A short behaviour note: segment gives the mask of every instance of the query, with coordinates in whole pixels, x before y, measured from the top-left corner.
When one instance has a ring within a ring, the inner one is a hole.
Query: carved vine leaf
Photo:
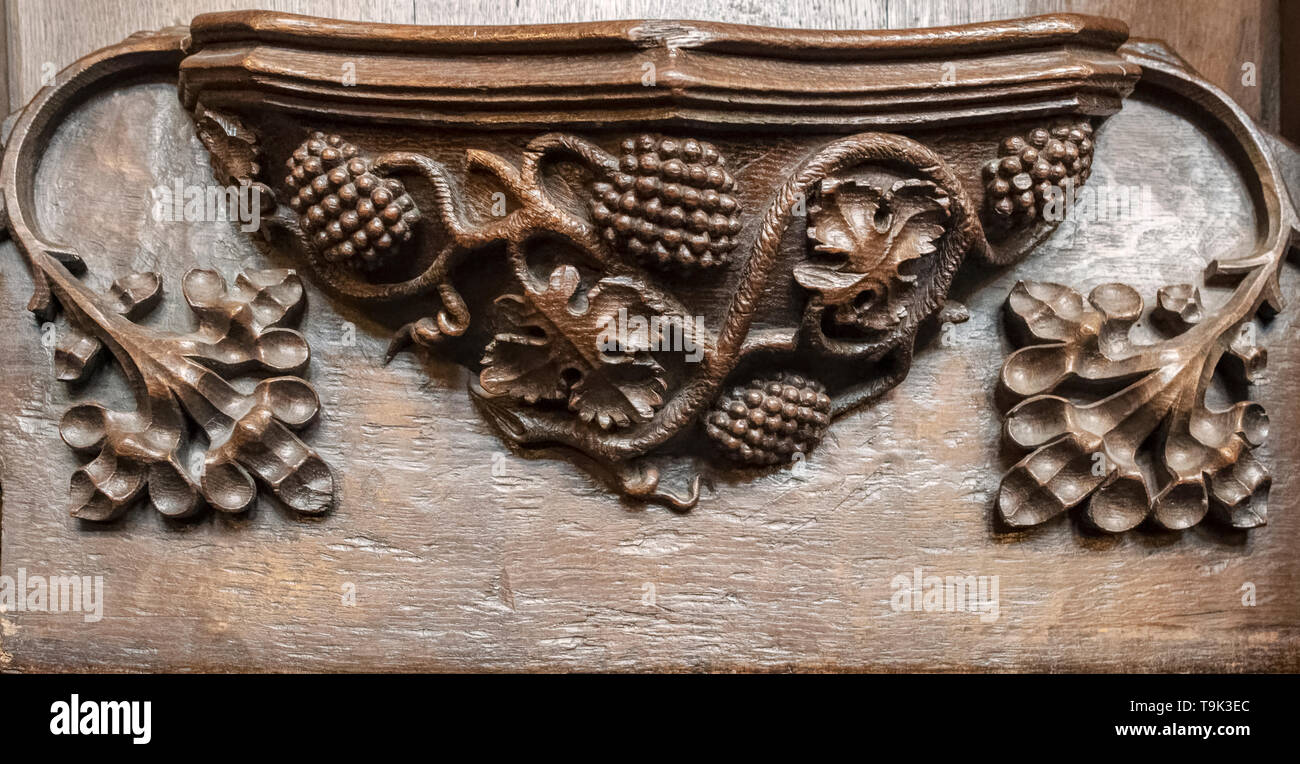
[[[320,405],[313,387],[298,376],[309,362],[306,339],[287,326],[301,314],[305,292],[297,275],[285,269],[242,273],[231,290],[217,272],[193,269],[184,277],[183,292],[199,323],[195,330],[186,334],[165,333],[134,322],[158,303],[162,282],[157,274],[132,274],[115,282],[107,298],[78,290],[63,298],[83,330],[68,335],[55,352],[60,379],[84,379],[106,345],[122,366],[136,398],[136,410],[122,413],[93,403],[75,406],[64,415],[59,431],[71,448],[95,457],[74,473],[71,483],[72,515],[89,520],[111,520],[146,492],[158,511],[177,518],[194,514],[204,502],[227,513],[248,510],[257,496],[256,478],[287,506],[310,515],[326,511],[333,501],[334,479],[322,459],[293,433],[314,421]],[[247,394],[233,386],[226,377],[266,373],[281,375],[263,379]],[[208,444],[202,450],[192,441],[187,418],[200,428]]]
[[[1269,475],[1251,451],[1267,436],[1268,420],[1261,405],[1241,401],[1222,411],[1207,406],[1206,393],[1225,353],[1242,361],[1248,378],[1265,363],[1264,351],[1254,345],[1251,318],[1225,311],[1213,320],[1205,319],[1197,290],[1188,284],[1162,288],[1153,318],[1179,334],[1156,344],[1136,344],[1129,329],[1143,315],[1143,302],[1136,290],[1121,284],[1104,284],[1085,297],[1067,286],[1023,281],[1015,286],[1008,301],[1009,320],[1032,343],[1009,356],[1002,371],[1003,387],[1024,400],[1009,411],[1004,427],[1008,440],[1032,451],[1004,476],[999,498],[999,512],[1011,526],[1034,525],[1087,500],[1086,518],[1101,529],[1122,532],[1149,518],[1164,528],[1186,528],[1201,521],[1211,506],[1232,526],[1247,528],[1264,524]],[[1080,398],[1075,388],[1104,391]]]
[[[247,185],[255,182],[260,173],[258,140],[256,135],[243,122],[233,115],[209,109],[199,103],[195,109],[196,130],[200,139],[208,150],[212,165],[219,182],[228,185]]]
[[[899,289],[915,282],[914,262],[936,251],[935,241],[943,235],[951,204],[947,194],[932,182],[916,179],[899,180],[886,189],[856,179],[828,179],[823,181],[818,202],[809,208],[809,236],[814,243],[814,251],[824,257],[803,261],[794,267],[794,279],[806,289],[818,293],[825,304],[833,307],[833,316],[838,324],[876,330],[885,330],[899,322],[897,313],[889,309]]]
[[[606,277],[583,294],[578,270],[570,265],[554,269],[545,287],[539,289],[525,280],[525,295],[505,294],[497,300],[502,329],[486,348],[480,382],[489,395],[516,397],[532,404],[542,400],[562,400],[586,422],[594,422],[604,430],[649,420],[663,403],[667,385],[663,367],[648,353],[662,338],[633,333],[621,335],[629,341],[619,342],[618,326],[626,326],[628,317],[657,315],[638,280],[628,277]]]

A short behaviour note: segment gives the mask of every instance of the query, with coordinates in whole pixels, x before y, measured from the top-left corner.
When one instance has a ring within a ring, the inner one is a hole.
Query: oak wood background
[[[24,305],[31,285],[9,243],[0,248],[0,436],[4,501],[0,572],[104,574],[107,615],[95,625],[62,614],[0,614],[0,667],[9,670],[636,670],[1232,670],[1297,669],[1300,634],[1300,413],[1292,382],[1300,372],[1294,308],[1262,328],[1271,370],[1254,391],[1273,419],[1271,442],[1260,452],[1275,474],[1268,527],[1246,534],[1206,526],[1179,533],[1091,534],[1065,518],[1019,534],[995,534],[993,500],[1008,457],[999,444],[993,386],[1007,346],[999,325],[1000,304],[1017,278],[1050,278],[1085,289],[1108,279],[1132,283],[1149,300],[1161,284],[1197,280],[1206,258],[1252,239],[1250,204],[1236,172],[1181,115],[1137,98],[1102,133],[1093,183],[1149,184],[1160,192],[1151,218],[1116,226],[1065,226],[1025,264],[1002,270],[967,269],[954,293],[974,315],[951,346],[924,348],[908,380],[877,405],[839,422],[802,473],[717,485],[689,515],[621,502],[569,461],[512,454],[472,408],[462,368],[427,356],[405,355],[383,366],[384,335],[365,317],[310,288],[305,332],[313,344],[311,378],[321,392],[325,417],[307,438],[337,470],[340,507],[320,520],[301,521],[265,503],[245,517],[208,516],[194,523],[170,523],[141,507],[108,528],[79,524],[64,511],[67,478],[77,461],[56,435],[58,418],[69,402],[124,393],[111,378],[87,391],[71,391],[52,379],[50,355]],[[263,3],[266,7],[362,20],[431,23],[506,23],[637,17],[694,17],[804,27],[913,27],[1071,9],[1119,15],[1139,34],[1162,35],[1267,124],[1279,114],[1277,3],[996,2],[762,3],[609,2],[469,4],[341,1]],[[242,265],[267,265],[243,237],[227,228],[153,225],[142,189],[176,174],[204,183],[207,162],[171,87],[157,82],[92,100],[52,145],[39,199],[45,225],[85,254],[100,288],[127,268],[161,270],[167,279],[161,320],[186,321],[176,284],[186,267],[215,267],[231,278]],[[30,98],[47,71],[138,29],[183,22],[196,12],[242,6],[241,2],[9,0],[6,10],[10,104]],[[999,575],[1002,613],[991,625],[968,613],[899,613],[889,608],[891,578],[920,567],[929,575]],[[1259,86],[1240,85],[1241,62],[1259,61]],[[1300,279],[1288,266],[1282,288],[1294,298]],[[356,346],[342,344],[347,321],[357,325]],[[122,193],[82,194],[78,190],[121,187]],[[1242,603],[1247,584],[1257,593],[1254,607]]]

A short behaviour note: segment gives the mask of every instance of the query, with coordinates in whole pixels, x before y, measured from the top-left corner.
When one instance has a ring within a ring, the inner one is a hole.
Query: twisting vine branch
[[[866,133],[831,142],[806,161],[778,191],[760,221],[757,235],[729,304],[723,313],[717,337],[707,355],[669,401],[649,420],[616,435],[596,432],[577,422],[542,411],[523,411],[489,406],[489,410],[507,432],[522,434],[521,440],[535,439],[562,443],[616,462],[641,455],[661,445],[694,420],[711,401],[738,360],[753,318],[755,306],[770,276],[795,208],[806,200],[812,188],[824,178],[869,162],[895,162],[943,185],[958,200],[955,230],[946,238],[938,277],[921,302],[921,308],[932,307],[942,301],[949,279],[972,242],[983,239],[977,218],[965,212],[971,208],[960,183],[938,156],[914,141],[891,134]],[[899,339],[917,326],[914,322],[899,333]],[[865,403],[866,398],[857,394],[855,404]]]

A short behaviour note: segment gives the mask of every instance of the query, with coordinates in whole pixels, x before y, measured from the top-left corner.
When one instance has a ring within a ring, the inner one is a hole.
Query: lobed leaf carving
[[[663,368],[649,354],[650,347],[659,347],[658,338],[643,337],[637,342],[623,344],[612,331],[628,313],[645,315],[651,312],[641,284],[629,277],[606,277],[583,294],[578,270],[570,265],[553,269],[546,287],[538,288],[528,279],[523,280],[524,295],[506,294],[496,300],[504,327],[486,347],[479,383],[488,394],[512,396],[533,404],[540,400],[564,400],[583,421],[592,422],[607,430],[649,420],[664,401],[667,383]]]
[[[129,379],[138,404],[133,412],[112,411],[94,402],[75,406],[63,416],[59,432],[70,448],[93,457],[71,477],[72,515],[89,520],[110,520],[147,493],[156,510],[170,517],[191,516],[205,504],[226,512],[245,512],[256,499],[259,482],[290,508],[309,515],[324,512],[333,504],[334,478],[322,459],[293,433],[315,420],[320,403],[312,386],[297,376],[307,365],[311,352],[300,333],[285,326],[301,314],[305,293],[297,275],[285,269],[241,273],[233,289],[215,271],[193,270],[184,277],[183,292],[199,323],[194,332],[179,334],[159,331],[134,323],[158,303],[162,280],[155,274],[135,274],[116,281],[108,297],[101,297],[54,272],[51,281],[80,328],[57,356],[60,378],[84,377],[102,346],[110,348]],[[269,374],[248,393],[240,392],[226,377]],[[208,445],[200,451],[190,439],[190,420],[202,431]],[[193,452],[202,456],[202,468],[186,463]]]
[[[943,235],[950,215],[950,197],[935,183],[914,178],[899,180],[886,189],[852,179],[824,179],[817,203],[809,208],[808,234],[819,257],[798,263],[792,271],[796,283],[820,296],[836,324],[848,328],[886,330],[898,322],[897,312],[890,308],[898,302],[898,290],[916,281],[916,274],[909,270],[914,262],[936,251],[935,241]]]
[[[1262,368],[1265,354],[1254,344],[1251,312],[1233,313],[1231,304],[1212,320],[1204,321],[1198,290],[1186,284],[1161,289],[1158,311],[1181,333],[1152,345],[1134,342],[1129,331],[1143,315],[1142,297],[1124,284],[1102,284],[1085,297],[1066,285],[1020,281],[1007,302],[1011,327],[1028,345],[1010,355],[1002,368],[1001,386],[1022,401],[1006,414],[1004,433],[1009,442],[1031,451],[1004,476],[997,505],[1004,520],[1014,526],[1034,525],[1086,501],[1085,518],[1098,528],[1113,532],[1131,529],[1148,518],[1158,526],[1175,530],[1198,524],[1211,508],[1233,526],[1246,528],[1265,524],[1269,474],[1251,452],[1267,437],[1268,419],[1260,405],[1245,400],[1220,411],[1207,405],[1206,392],[1225,353],[1248,360],[1248,368]]]

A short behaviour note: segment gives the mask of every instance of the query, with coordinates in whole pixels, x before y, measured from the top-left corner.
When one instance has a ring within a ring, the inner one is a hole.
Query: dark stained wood
[[[1073,107],[1087,114],[1102,115],[1115,111],[1135,72],[1114,51],[1125,38],[1122,23],[1079,16],[1052,16],[1024,22],[992,22],[961,31],[937,29],[920,32],[819,32],[750,28],[721,24],[647,21],[540,27],[442,28],[336,22],[318,30],[289,15],[250,12],[197,17],[193,26],[192,53],[183,63],[181,86],[184,102],[220,109],[251,105],[336,119],[371,117],[422,125],[503,127],[627,123],[668,118],[689,125],[745,124],[753,129],[785,130],[795,126],[845,132],[868,126],[942,124],[982,120],[991,115],[1059,113]],[[945,69],[995,48],[1002,54],[980,62],[976,77]],[[341,79],[350,64],[356,79]]]
[[[1281,49],[1280,84],[1280,91],[1283,95],[1280,105],[1280,133],[1293,143],[1300,142],[1300,52],[1295,45],[1282,45]],[[1279,39],[1294,40],[1300,37],[1300,4],[1293,2],[1280,2],[1280,22],[1278,30]]]

